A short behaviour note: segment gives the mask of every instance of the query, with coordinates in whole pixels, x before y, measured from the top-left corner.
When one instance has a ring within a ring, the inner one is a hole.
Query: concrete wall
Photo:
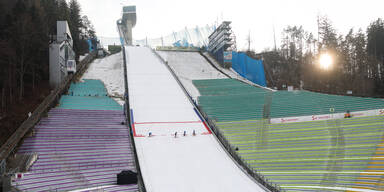
[[[123,7],[122,26],[123,35],[127,45],[132,45],[132,29],[136,24],[136,6],[125,6],[126,7]]]
[[[66,64],[68,60],[75,60],[75,54],[73,50],[73,42],[70,30],[67,21],[57,21],[57,39],[49,45],[49,52],[50,50],[49,60],[50,80],[49,80],[51,88],[56,88],[67,75],[67,68]]]
[[[56,44],[50,44],[49,49],[50,53],[49,56],[49,60],[50,64],[49,67],[50,73],[49,72],[50,79],[49,77],[50,87],[52,88],[56,88],[61,82],[65,77],[67,74],[66,68],[65,53],[65,43],[58,44],[54,43]]]
[[[73,44],[73,39],[67,21],[57,21],[57,42],[62,42],[68,40],[68,41],[72,46]]]

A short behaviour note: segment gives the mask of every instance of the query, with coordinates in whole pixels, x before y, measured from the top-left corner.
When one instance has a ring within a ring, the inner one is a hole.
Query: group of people
[[[192,135],[195,136],[196,136],[196,134],[195,130],[193,130]],[[174,137],[177,138],[177,130],[174,134]],[[183,133],[183,136],[186,136],[187,134],[185,130]]]
[[[148,137],[152,137],[153,136],[151,131],[150,133],[149,131],[148,136]],[[193,130],[192,135],[195,136],[196,136],[196,132],[197,131]],[[187,132],[185,130],[183,133],[183,136],[187,136]],[[177,130],[174,134],[174,137],[177,138]]]

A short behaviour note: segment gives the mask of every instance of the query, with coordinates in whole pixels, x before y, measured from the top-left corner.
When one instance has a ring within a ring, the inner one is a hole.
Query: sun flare
[[[331,55],[327,54],[329,53],[325,53],[321,55],[319,60],[320,66],[321,68],[326,70],[330,68],[331,67],[333,63],[333,59],[332,59]]]

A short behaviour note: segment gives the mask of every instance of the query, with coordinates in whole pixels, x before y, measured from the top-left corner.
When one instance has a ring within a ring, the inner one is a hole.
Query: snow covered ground
[[[106,87],[109,95],[112,96],[121,106],[124,103],[122,99],[124,94],[124,80],[123,61],[122,52],[103,58],[94,60],[90,65],[86,72],[83,75],[82,79],[98,79],[102,80]]]
[[[135,141],[140,165],[145,185],[148,192],[206,192],[265,191],[254,180],[244,173],[240,167],[235,163],[201,120],[194,108],[166,66],[153,54],[149,48],[141,47],[126,47],[128,61],[127,66],[129,94],[133,123]],[[187,136],[182,136],[185,130]],[[195,130],[196,136],[192,135]],[[149,133],[153,134],[149,138]]]
[[[80,54],[79,60],[80,62],[88,56],[88,52],[87,54],[81,55]]]
[[[197,52],[192,52],[170,51],[158,51],[159,54],[167,61],[170,66],[175,72],[184,86],[188,91],[191,96],[196,100],[199,95],[200,97],[199,91],[195,87],[192,82],[192,80],[213,79],[217,79],[228,78],[224,75],[218,71],[214,68]]]

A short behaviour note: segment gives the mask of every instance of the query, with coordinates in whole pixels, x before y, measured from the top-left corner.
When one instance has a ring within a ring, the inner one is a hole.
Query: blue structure
[[[208,50],[213,57],[224,67],[226,68],[230,68],[231,66],[230,60],[226,59],[224,59],[224,55],[229,56],[232,50],[237,50],[234,48],[235,44],[235,38],[230,26],[231,22],[227,21],[224,21],[209,37],[209,41]]]
[[[97,45],[98,39],[96,38],[91,38],[87,40],[88,45],[89,49],[89,52],[92,52],[96,50],[97,49]]]
[[[244,53],[240,52],[232,52],[232,68],[243,77],[261,86],[265,87],[267,86],[266,82],[265,73],[262,60],[257,60],[250,57]]]

